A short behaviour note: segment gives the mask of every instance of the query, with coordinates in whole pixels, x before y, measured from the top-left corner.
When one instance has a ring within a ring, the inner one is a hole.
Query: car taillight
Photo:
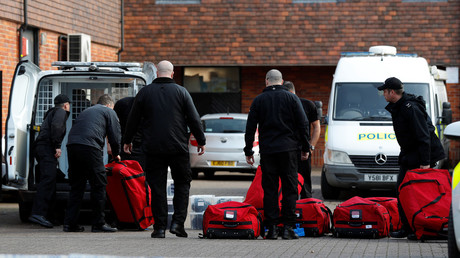
[[[221,117],[218,119],[233,119],[233,117]]]
[[[193,135],[192,133],[190,136],[190,144],[193,146],[198,146],[198,144],[194,136]]]
[[[257,128],[255,135],[253,145],[253,147],[255,147],[259,145],[259,135],[258,130]]]

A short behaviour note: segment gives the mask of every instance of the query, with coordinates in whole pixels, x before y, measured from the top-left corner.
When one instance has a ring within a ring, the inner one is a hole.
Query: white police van
[[[60,69],[41,71],[36,65],[28,61],[23,61],[17,64],[11,88],[3,149],[5,174],[2,174],[2,191],[19,191],[19,208],[21,220],[26,221],[29,216],[36,188],[35,181],[36,164],[31,149],[34,140],[38,135],[45,111],[54,106],[53,99],[59,94],[65,94],[72,100],[69,119],[67,121],[67,132],[63,141],[62,146],[66,145],[68,134],[76,117],[86,108],[97,103],[98,98],[103,94],[109,94],[116,101],[124,97],[133,96],[144,86],[149,84],[156,77],[156,69],[153,64],[146,62],[142,68],[140,63],[102,62],[55,62],[51,65]],[[70,189],[67,182],[67,169],[68,169],[66,148],[63,148],[59,163],[60,172],[58,178],[56,198],[58,202],[66,200]],[[105,151],[105,161],[109,160]]]
[[[441,71],[434,66],[430,67],[425,59],[414,54],[397,54],[396,48],[391,46],[372,46],[368,52],[343,53],[337,65],[332,84],[326,121],[324,164],[321,177],[321,189],[323,197],[327,199],[334,199],[338,197],[342,189],[394,189],[399,171],[398,160],[400,149],[392,125],[391,114],[384,108],[387,104],[382,92],[376,89],[389,77],[396,77],[402,81],[406,92],[422,96],[426,102],[427,111],[437,129],[437,134],[447,149],[447,142],[442,135],[443,127],[452,120],[450,105],[447,101],[447,95],[444,82],[446,75],[445,71]]]

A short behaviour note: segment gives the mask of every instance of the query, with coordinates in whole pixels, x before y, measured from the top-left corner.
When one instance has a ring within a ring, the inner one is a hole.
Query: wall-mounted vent
[[[68,46],[67,51],[67,60],[69,61],[84,62],[91,62],[91,36],[84,34],[68,34],[68,38],[67,42]]]

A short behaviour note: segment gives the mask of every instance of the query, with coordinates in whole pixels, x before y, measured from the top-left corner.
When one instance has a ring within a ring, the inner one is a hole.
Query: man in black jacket
[[[105,223],[105,216],[104,211],[106,199],[106,189],[107,180],[103,158],[103,150],[107,138],[110,145],[111,153],[114,160],[120,161],[121,137],[120,126],[117,115],[113,109],[114,103],[110,95],[104,94],[99,99],[96,105],[86,109],[75,120],[69,133],[67,147],[68,152],[69,174],[69,181],[71,188],[63,229],[66,232],[79,232],[84,231],[84,227],[77,225],[81,201],[82,201],[87,181],[89,181],[91,187],[90,194],[93,214],[92,221],[92,232],[114,232],[118,230],[111,227]]]
[[[168,215],[166,189],[168,166],[170,167],[175,189],[173,202],[174,210],[171,223],[170,232],[180,237],[188,237],[183,227],[186,218],[189,199],[190,185],[192,178],[189,158],[188,145],[189,136],[187,126],[198,142],[197,150],[200,156],[204,153],[206,140],[202,128],[200,118],[190,95],[185,88],[175,83],[173,79],[173,64],[165,60],[157,64],[157,78],[149,85],[141,89],[137,95],[130,113],[124,135],[124,151],[129,154],[132,149],[132,141],[141,120],[143,118],[142,135],[143,139],[141,147],[146,156],[146,165],[145,169],[147,181],[152,189],[152,211],[155,222],[152,238],[164,238]]]
[[[303,108],[307,117],[307,125],[308,139],[310,143],[309,155],[307,160],[301,160],[300,157],[301,153],[299,149],[299,158],[298,169],[299,173],[303,176],[304,180],[304,184],[301,193],[301,198],[312,198],[312,193],[311,170],[312,170],[311,163],[311,157],[319,138],[321,130],[320,120],[319,120],[317,108],[314,102],[307,99],[301,98],[299,97]],[[293,83],[289,81],[285,81],[283,85],[287,87],[290,92],[296,95],[295,87]]]
[[[389,103],[386,108],[392,115],[393,126],[400,149],[399,160],[400,170],[397,181],[397,189],[398,189],[408,170],[419,168],[425,169],[436,166],[436,162],[445,158],[445,154],[441,143],[435,133],[435,129],[426,111],[425,102],[421,96],[417,97],[413,95],[404,92],[402,81],[394,77],[387,79],[383,85],[377,88],[382,91],[385,98]],[[414,241],[416,238],[411,229],[400,203],[398,193],[398,207],[402,225],[401,231],[391,232],[390,237],[401,238],[406,237]]]
[[[123,136],[125,131],[126,125],[130,111],[134,102],[135,97],[126,97],[121,99],[116,102],[113,109],[117,114],[121,127],[122,141],[123,143]],[[133,146],[131,152],[131,154],[125,153],[123,149],[120,154],[122,160],[134,160],[138,161],[142,168],[145,169],[145,156],[140,148],[142,144],[142,136],[140,128],[136,130],[136,133],[133,139]],[[142,123],[141,121],[140,127],[142,127]]]
[[[48,228],[52,228],[53,224],[46,219],[50,204],[55,196],[57,171],[58,159],[61,155],[61,144],[66,132],[66,122],[70,112],[70,100],[65,94],[59,94],[54,99],[55,107],[46,112],[41,126],[39,135],[34,143],[34,154],[38,163],[38,171],[36,171],[37,188],[37,192],[34,199],[34,203],[32,207],[32,212],[29,221],[36,223]]]
[[[267,239],[277,239],[279,234],[277,224],[283,223],[284,227],[281,233],[282,239],[294,239],[299,238],[293,229],[296,220],[295,207],[298,196],[297,188],[298,182],[297,170],[299,140],[301,144],[301,159],[306,160],[308,156],[309,143],[307,139],[307,119],[299,98],[284,86],[281,72],[272,68],[266,75],[266,87],[261,94],[256,97],[251,105],[246,127],[245,140],[246,145],[244,149],[247,163],[253,165],[254,159],[252,149],[256,130],[258,126],[262,174],[262,187],[264,191],[264,208],[265,224],[268,228]],[[282,186],[282,203],[281,218],[279,218],[278,190],[280,177]]]

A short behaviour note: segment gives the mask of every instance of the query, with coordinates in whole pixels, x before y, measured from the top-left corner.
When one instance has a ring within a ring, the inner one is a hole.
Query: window
[[[200,4],[201,0],[156,0],[155,4]]]
[[[194,93],[235,93],[240,92],[240,79],[239,68],[235,67],[184,67],[184,86],[189,92]]]

